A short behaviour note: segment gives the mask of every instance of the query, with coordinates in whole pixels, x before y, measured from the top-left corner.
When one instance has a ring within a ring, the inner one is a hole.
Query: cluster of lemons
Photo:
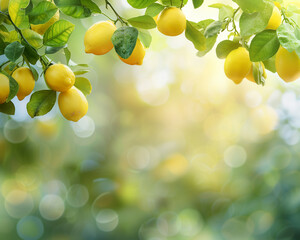
[[[255,82],[253,74],[253,65],[250,60],[249,53],[247,49],[243,47],[239,47],[231,52],[229,54],[226,58],[225,63],[224,70],[227,77],[237,84],[241,83],[244,78],[245,78],[253,82]],[[280,47],[276,55],[275,60],[276,69],[279,76],[286,82],[291,82],[297,80],[300,76],[300,59],[294,50],[294,52],[288,52],[284,47]],[[280,3],[274,2],[275,6],[274,6],[272,15],[266,28],[267,29],[276,30],[280,26],[282,22],[280,10]],[[263,68],[263,77],[267,78],[265,67],[263,63],[261,63]]]
[[[102,21],[96,23],[89,28],[86,33],[84,38],[85,52],[87,53],[91,53],[95,55],[103,55],[107,53],[113,49],[113,44],[111,39],[113,35],[117,28],[113,22],[109,21]],[[179,35],[185,31],[186,27],[186,18],[181,9],[174,7],[170,7],[163,10],[160,15],[154,18],[157,24],[157,27],[160,32],[168,36],[175,36]],[[119,57],[124,63],[131,65],[142,65],[145,54],[145,49],[143,45],[139,39],[137,39],[135,47],[131,55],[126,59]]]

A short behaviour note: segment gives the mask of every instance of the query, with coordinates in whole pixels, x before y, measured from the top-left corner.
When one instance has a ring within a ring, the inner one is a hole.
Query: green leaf
[[[142,9],[147,7],[151,5],[153,3],[157,1],[155,0],[127,0],[128,3],[133,7],[138,9]]]
[[[298,48],[300,53],[300,29],[299,27],[295,27],[295,28],[289,24],[285,23],[282,23],[277,30],[277,34],[280,44],[286,49],[290,52],[297,51]]]
[[[136,28],[132,27],[125,26],[120,28],[115,31],[112,37],[112,41],[116,51],[119,56],[125,59],[129,58],[133,51],[135,47],[138,35],[138,31]]]
[[[29,5],[30,1],[31,0],[10,0],[8,9],[9,13],[11,19],[17,27],[22,28],[20,29],[27,28],[29,25],[29,20],[28,16],[25,11],[26,7]]]
[[[216,3],[216,4],[209,5],[209,7],[215,8],[219,9],[219,20],[222,21],[228,18],[232,18],[235,10],[230,6],[225,4],[220,3]]]
[[[6,101],[7,102],[11,101],[17,94],[19,89],[19,86],[16,80],[11,76],[4,72],[1,73],[5,74],[9,79],[10,88],[10,92],[9,95]]]
[[[7,58],[13,62],[15,62],[23,54],[24,50],[24,46],[20,43],[17,41],[10,44],[5,48],[4,52]]]
[[[49,27],[45,34],[44,35],[44,45],[54,47],[60,47],[64,46],[67,42],[69,38],[75,27],[74,24],[73,24],[66,20],[59,20]]]
[[[30,29],[26,29],[22,30],[22,33],[27,41],[28,41],[30,45],[38,49],[42,47],[43,45],[43,37],[41,35]]]
[[[232,0],[235,2],[240,6],[243,11],[243,12],[250,13],[258,12],[265,8],[266,2],[263,0]]]
[[[262,11],[253,13],[247,13],[245,12],[241,15],[239,23],[240,23],[241,36],[243,37],[247,37],[260,32],[263,31],[267,27],[268,23],[273,11],[273,5],[269,4],[265,4],[265,8]]]
[[[204,0],[193,0],[193,5],[196,10],[198,8],[203,4]]]
[[[82,7],[83,5],[86,8],[90,9],[92,13],[97,13],[101,14],[102,13],[100,9],[96,3],[95,3],[91,0],[81,0]]]
[[[1,112],[8,115],[14,115],[15,113],[15,107],[14,105],[11,101],[6,103],[0,104],[0,112]]]
[[[66,47],[65,49],[64,47],[64,52],[66,60],[66,64],[68,65],[71,58],[71,54],[70,50]]]
[[[264,86],[266,78],[265,80],[264,76],[264,72],[263,67],[261,63],[262,62],[254,62],[252,63],[253,69],[253,76],[255,81],[258,85],[262,85]]]
[[[183,2],[183,7],[188,1],[189,0],[183,0],[184,1],[182,2],[182,0],[162,0],[161,1],[164,5],[171,6],[181,7],[182,4]]]
[[[204,36],[207,38],[212,37],[219,34],[222,29],[223,29],[224,25],[224,23],[220,21],[215,21],[211,23],[206,29],[204,33]]]
[[[151,35],[148,31],[145,30],[141,31],[143,30],[139,30],[139,33],[138,37],[141,41],[145,47],[145,48],[149,48],[151,44],[152,40],[152,36]]]
[[[152,3],[154,4],[149,5],[146,10],[145,15],[150,15],[148,16],[154,17],[158,15],[165,7],[160,4],[156,3]]]
[[[143,15],[145,16],[141,16],[128,19],[128,21],[132,26],[145,29],[151,29],[156,27],[156,23],[152,16],[147,15]]]
[[[91,93],[92,89],[91,83],[90,82],[87,78],[81,77],[76,77],[75,86],[77,88],[85,95],[89,95]]]
[[[25,47],[24,52],[23,54],[26,58],[31,64],[35,65],[37,61],[38,61],[40,56],[39,55],[36,49],[33,48],[25,42],[23,40],[22,43]]]
[[[31,70],[35,81],[37,81],[39,79],[39,75],[37,71],[33,66],[29,65],[30,70]]]
[[[52,90],[40,90],[42,91],[38,91],[32,94],[30,100],[27,105],[27,111],[29,115],[33,118],[37,116],[41,116],[46,114],[50,111],[51,111],[56,101],[56,92]]]
[[[45,52],[47,54],[53,54],[64,48],[65,48],[66,45],[65,45],[61,47],[48,47],[50,46],[46,47]]]
[[[236,42],[228,40],[223,40],[225,41],[220,42],[217,47],[216,50],[217,57],[221,59],[225,59],[231,51],[235,50],[236,49],[242,45],[237,42]]]
[[[84,5],[88,4],[87,1],[83,1],[84,3],[83,5],[81,1],[82,0],[54,0],[56,5],[57,6],[58,6],[61,11],[65,14],[72,17],[77,18],[85,18],[91,16],[91,10]]]
[[[74,74],[77,76],[82,75],[89,72],[89,70],[80,70],[78,71],[74,71]]]
[[[35,25],[39,24],[43,24],[47,22],[54,16],[58,9],[52,2],[48,1],[43,1],[39,3],[35,6],[29,14],[28,13],[30,23]]]
[[[270,58],[276,54],[280,46],[280,44],[276,34],[276,31],[272,30],[265,30],[254,37],[251,43],[249,51],[251,61],[254,62],[264,61]]]
[[[187,39],[191,41],[194,45],[195,48],[199,51],[204,51],[206,48],[206,39],[204,35],[198,30],[194,27],[190,21],[187,21],[185,35]]]
[[[7,45],[0,37],[0,55],[4,54],[4,50]]]
[[[263,61],[264,64],[266,69],[274,73],[276,73],[277,69],[276,71],[276,67],[275,62],[276,58],[275,56],[277,55],[272,56],[274,57],[268,59],[268,60]]]

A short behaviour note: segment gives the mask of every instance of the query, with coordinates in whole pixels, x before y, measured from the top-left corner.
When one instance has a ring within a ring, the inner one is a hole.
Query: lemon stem
[[[109,5],[110,9],[111,8],[115,15],[116,15],[117,19],[115,22],[116,23],[118,21],[120,21],[122,25],[124,25],[122,24],[128,25],[127,22],[125,22],[123,18],[122,18],[114,8],[111,3],[107,0],[105,0],[106,6],[107,9]]]

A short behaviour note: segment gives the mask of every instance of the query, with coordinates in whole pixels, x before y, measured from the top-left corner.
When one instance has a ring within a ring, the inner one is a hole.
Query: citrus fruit
[[[129,58],[125,59],[124,59],[120,57],[120,58],[123,62],[128,64],[131,65],[141,65],[143,64],[143,60],[145,55],[145,49],[143,45],[140,41],[141,40],[137,39],[136,45],[132,53]]]
[[[17,95],[17,96],[20,101],[22,100],[32,92],[35,86],[35,80],[31,70],[29,68],[25,67],[21,67],[19,68],[18,68],[13,72],[12,77],[17,81],[19,85],[19,89]]]
[[[116,30],[116,26],[111,22],[110,21],[106,21],[104,22],[98,22],[91,26],[87,31],[84,38],[85,52],[87,53],[91,53],[97,55],[102,55],[107,53],[113,48],[113,44],[111,40],[112,36]]]
[[[270,19],[266,28],[267,29],[273,30],[277,30],[277,29],[281,24],[282,22],[280,10],[275,6],[274,6],[272,15]]]
[[[1,73],[0,74],[0,104],[1,104],[5,103],[9,95],[10,89],[9,82],[9,78],[5,75]]]
[[[291,82],[297,80],[300,76],[300,59],[294,50],[294,52],[289,52],[284,48],[282,47],[281,46],[276,55],[275,63],[277,72],[280,77],[286,82]]]
[[[60,93],[58,99],[58,104],[61,112],[64,117],[68,120],[76,122],[82,118],[84,116],[85,116],[88,110],[88,103],[86,98],[82,92],[75,87],[71,87],[68,91]]]
[[[59,20],[60,16],[60,14],[58,10],[53,17],[47,22],[43,24],[41,24],[35,25],[31,24],[31,29],[36,32],[40,34],[41,35],[42,35],[47,31],[49,27]]]
[[[178,8],[174,7],[171,7],[164,9],[159,16],[157,20],[157,27],[159,31],[165,35],[170,36],[175,36],[179,35],[185,31],[186,27],[186,18],[182,11]]]
[[[241,47],[238,48],[230,52],[226,58],[225,62],[224,69],[226,76],[237,84],[239,84],[248,74],[251,68],[252,64],[250,60],[249,53],[245,48]]]
[[[68,90],[74,85],[75,81],[75,76],[71,69],[67,66],[63,64],[54,64],[49,67],[46,71],[45,75],[45,79],[47,84],[51,89],[56,91],[63,92]]]

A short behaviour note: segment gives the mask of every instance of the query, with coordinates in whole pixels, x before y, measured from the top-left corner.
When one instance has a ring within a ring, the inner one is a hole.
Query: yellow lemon
[[[158,20],[158,15],[157,15],[154,17],[153,18],[156,24],[159,22],[157,22]]]
[[[274,1],[274,5],[279,9],[281,9],[282,8],[280,3],[276,1]]]
[[[89,28],[86,33],[84,38],[85,52],[87,53],[91,53],[97,55],[102,55],[107,53],[113,48],[113,44],[111,40],[112,36],[116,30],[116,26],[111,22],[110,21],[106,21],[104,22],[100,22],[96,23]]]
[[[84,116],[85,116],[88,110],[88,102],[86,98],[82,92],[75,87],[72,87],[67,91],[59,94],[58,100],[58,104],[61,112],[64,117],[68,120],[76,122],[82,118]]]
[[[19,89],[17,95],[17,96],[20,101],[22,100],[32,92],[35,86],[35,82],[34,77],[31,70],[29,68],[25,67],[20,67],[13,72],[12,77],[17,81],[19,85]]]
[[[141,65],[143,64],[143,60],[145,55],[145,49],[143,45],[140,41],[139,38],[136,43],[136,45],[130,57],[126,59],[120,58],[123,62],[128,64],[131,65]]]
[[[10,0],[0,0],[0,10],[2,11],[6,11],[8,9],[9,1]]]
[[[68,90],[74,85],[75,81],[75,76],[71,69],[67,66],[63,64],[54,64],[49,67],[46,71],[45,75],[45,79],[47,84],[51,89],[56,91],[63,92]]]
[[[256,83],[253,75],[253,65],[252,63],[250,71],[246,77],[247,79],[255,83]],[[264,64],[261,62],[263,69],[263,76],[266,80],[267,76]]]
[[[53,17],[47,22],[43,24],[41,24],[35,25],[31,24],[31,29],[36,32],[40,34],[41,35],[42,35],[46,32],[49,27],[59,20],[60,16],[59,11],[57,11]]]
[[[5,75],[1,73],[0,74],[0,104],[1,104],[5,103],[9,95],[10,89],[9,82],[9,78]]]
[[[245,48],[241,47],[238,48],[230,52],[225,61],[224,69],[226,76],[237,84],[239,84],[248,74],[251,68],[252,64],[250,60],[249,53]]]
[[[280,10],[275,6],[274,6],[272,15],[270,19],[266,28],[266,29],[277,30],[277,29],[281,24],[282,22]]]
[[[169,7],[162,11],[158,18],[157,23],[157,27],[159,31],[165,35],[170,36],[175,36],[179,35],[185,31],[186,27],[186,18],[182,11],[178,8],[174,7]]]
[[[291,82],[297,80],[300,76],[300,59],[294,50],[292,53],[281,47],[280,48],[276,55],[275,63],[277,72],[280,77],[286,82]]]

